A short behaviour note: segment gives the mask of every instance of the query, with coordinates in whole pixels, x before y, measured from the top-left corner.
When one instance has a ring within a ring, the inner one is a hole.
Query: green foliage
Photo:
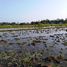
[[[67,46],[67,42],[64,42],[64,45]]]

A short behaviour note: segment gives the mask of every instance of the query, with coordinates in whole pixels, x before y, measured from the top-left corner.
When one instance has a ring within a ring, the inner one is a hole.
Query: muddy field
[[[0,67],[67,67],[67,28],[55,28],[53,29],[51,28],[49,29],[33,30],[26,30],[16,31],[12,31],[0,32],[0,65],[1,65]]]

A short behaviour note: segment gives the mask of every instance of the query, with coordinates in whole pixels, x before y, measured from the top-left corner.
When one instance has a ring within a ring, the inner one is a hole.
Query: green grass
[[[64,45],[67,46],[67,42],[64,42]]]
[[[0,28],[38,28],[51,27],[67,27],[67,24],[37,24],[31,25],[33,24],[29,24],[25,25],[0,25]]]

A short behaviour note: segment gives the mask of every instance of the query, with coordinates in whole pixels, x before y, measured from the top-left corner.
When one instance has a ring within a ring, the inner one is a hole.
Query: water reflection
[[[31,54],[32,56],[32,54],[37,52],[37,53],[41,55],[40,57],[38,54],[38,57],[42,59],[50,56],[56,56],[63,55],[66,60],[67,58],[67,33],[66,28],[61,28],[57,29],[56,28],[52,29],[48,29],[36,30],[26,30],[18,31],[4,32],[0,32],[0,52],[3,52],[1,51],[6,52],[4,51],[8,52],[12,52],[11,51],[18,53],[18,52],[22,52],[22,54]]]

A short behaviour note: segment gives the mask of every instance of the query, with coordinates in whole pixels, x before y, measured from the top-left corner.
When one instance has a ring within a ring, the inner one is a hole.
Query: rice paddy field
[[[67,67],[67,28],[65,27],[55,27],[51,28],[53,27],[47,28],[40,28],[39,26],[39,29],[35,28],[32,29],[28,28],[29,29],[25,28],[27,29],[17,28],[19,29],[15,28],[10,28],[10,29],[6,27],[6,30],[4,26],[4,28],[1,28],[0,31],[0,67]]]

